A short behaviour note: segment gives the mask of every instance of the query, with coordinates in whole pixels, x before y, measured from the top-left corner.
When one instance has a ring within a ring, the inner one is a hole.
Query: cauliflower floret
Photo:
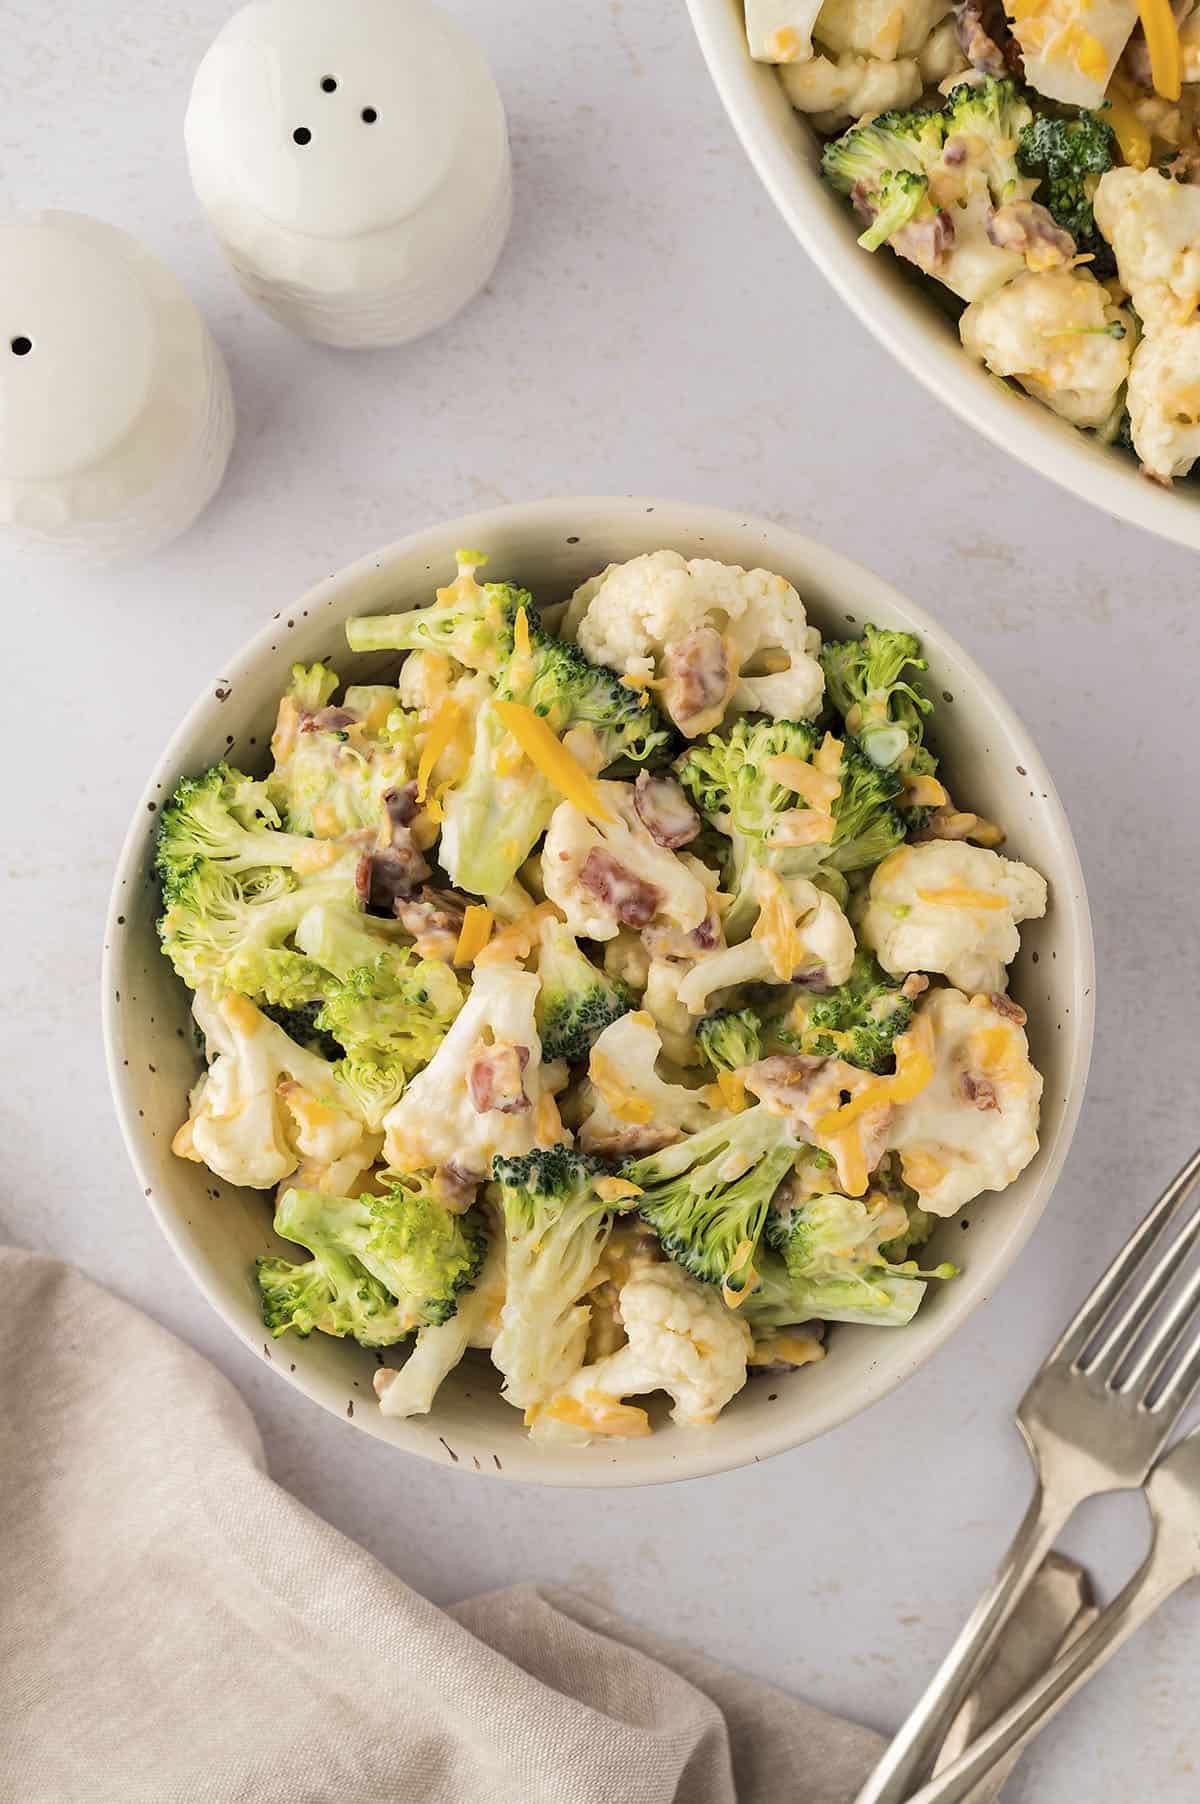
[[[642,999],[643,1009],[651,1015],[659,1031],[665,1055],[676,1065],[684,1068],[699,1064],[702,1056],[695,1039],[696,1020],[678,994],[680,982],[692,968],[689,962],[667,958],[654,958],[648,967],[647,980]]]
[[[1187,475],[1200,452],[1200,318],[1183,325],[1157,324],[1135,351],[1127,394],[1132,440],[1145,472],[1163,482]]]
[[[296,1171],[302,1159],[322,1168],[347,1159],[357,1172],[371,1165],[379,1149],[379,1137],[369,1133],[329,1062],[297,1045],[246,998],[230,991],[218,998],[203,989],[197,990],[192,1011],[205,1039],[211,1065],[191,1092],[189,1118],[172,1141],[175,1153],[204,1164],[229,1183],[269,1189]]]
[[[765,867],[754,874],[754,890],[760,911],[749,940],[701,958],[678,985],[678,1000],[693,1016],[705,1013],[715,992],[748,983],[790,983],[803,973],[814,975],[820,970],[830,988],[848,979],[856,950],[853,930],[836,900],[804,878],[782,879]]]
[[[582,1087],[581,1103],[584,1112],[579,1133],[579,1145],[585,1151],[609,1157],[628,1157],[652,1152],[710,1124],[716,1116],[701,1092],[663,1079],[656,1068],[664,1047],[652,1015],[640,1010],[619,1018],[599,1034],[590,1054],[587,1080]]]
[[[853,53],[887,62],[918,55],[933,31],[951,10],[951,0],[823,0],[812,34],[823,47],[837,55]]]
[[[822,56],[781,68],[780,79],[793,108],[812,117],[817,130],[831,134],[859,117],[914,104],[920,97],[924,84],[917,62],[909,57],[890,62],[846,54],[835,60]]]
[[[1047,899],[1046,881],[1032,868],[986,849],[959,841],[939,840],[900,848],[888,856],[872,874],[867,905],[859,923],[860,937],[890,974],[901,977],[915,972],[942,973],[963,990],[988,993],[1006,988],[1006,967],[1019,953],[1018,923],[1045,915]]]
[[[605,944],[603,964],[606,974],[615,981],[623,982],[634,991],[641,993],[648,982],[650,956],[640,935],[630,928],[622,926],[616,936]]]
[[[1107,291],[1085,268],[1063,268],[1023,273],[989,296],[968,306],[960,318],[960,333],[965,349],[998,376],[1015,377],[1029,393],[1080,428],[1100,428],[1111,418],[1128,375],[1134,335],[1132,321],[1111,301]]]
[[[491,1235],[487,1257],[475,1285],[460,1298],[454,1314],[448,1321],[420,1328],[411,1352],[401,1368],[382,1367],[374,1375],[374,1385],[382,1415],[400,1417],[427,1414],[445,1377],[459,1364],[468,1348],[491,1349],[497,1336],[505,1293],[505,1239],[496,1231]]]
[[[693,867],[653,839],[637,814],[633,784],[598,781],[594,787],[613,817],[610,821],[591,820],[569,802],[560,803],[552,816],[542,854],[542,878],[547,898],[557,905],[576,937],[604,941],[616,938],[622,924],[640,929],[655,921],[689,931],[705,920],[709,910],[709,888]]]
[[[888,1134],[888,1146],[900,1152],[903,1178],[918,1192],[922,1209],[948,1217],[983,1190],[1002,1190],[1017,1177],[1038,1151],[1038,1126],[1043,1080],[1030,1061],[1022,1013],[1005,1000],[1000,1009],[980,994],[969,1001],[958,989],[934,989],[917,1012],[932,1028],[934,1076],[915,1098],[897,1106]]]
[[[784,578],[759,569],[749,571],[708,559],[685,560],[679,553],[664,550],[611,566],[585,588],[587,599],[576,618],[578,642],[589,658],[637,679],[665,678],[664,706],[685,733],[711,731],[730,700],[737,710],[763,712],[775,718],[809,719],[820,710],[825,681],[818,660],[820,636],[809,624],[801,598]],[[723,665],[714,646],[723,646]]]
[[[1018,8],[1008,8],[1014,35],[1023,53],[1025,81],[1038,93],[1072,106],[1094,108],[1101,106],[1118,61],[1138,21],[1137,0],[1027,0]]]
[[[745,0],[745,17],[747,38],[751,56],[757,60],[777,64],[791,63],[812,56],[812,33],[814,22],[820,9],[820,0]]]
[[[935,87],[952,77],[956,77],[968,69],[969,64],[959,41],[956,18],[950,16],[937,26],[921,49],[917,58],[921,78],[926,86]]]
[[[509,962],[477,967],[467,1000],[430,1063],[418,1074],[384,1118],[386,1161],[401,1172],[449,1165],[481,1179],[489,1175],[496,1154],[511,1156],[564,1139],[558,1110],[544,1080],[534,1009],[540,979]]]
[[[1093,200],[1096,223],[1115,251],[1120,279],[1148,331],[1158,324],[1175,325],[1191,319],[1200,301],[1200,188],[1162,177],[1154,168],[1141,171],[1124,167],[1107,171],[1100,180]]]
[[[753,1340],[745,1323],[723,1303],[717,1290],[694,1279],[675,1263],[665,1262],[639,1266],[621,1287],[619,1307],[628,1343],[608,1356],[580,1369],[554,1398],[537,1412],[530,1436],[585,1444],[592,1434],[626,1436],[650,1433],[646,1411],[622,1405],[623,1397],[665,1391],[673,1398],[672,1421],[690,1427],[710,1425],[744,1385]]]

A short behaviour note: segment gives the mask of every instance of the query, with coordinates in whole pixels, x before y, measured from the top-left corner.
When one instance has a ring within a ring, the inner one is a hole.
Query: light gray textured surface
[[[195,531],[148,567],[86,580],[0,554],[10,689],[5,825],[1,1238],[65,1255],[169,1324],[229,1373],[257,1414],[277,1478],[437,1601],[524,1577],[577,1584],[660,1631],[882,1728],[897,1721],[974,1599],[1025,1501],[1024,1458],[1006,1416],[1051,1334],[1157,1187],[1191,1149],[1200,1120],[1195,1024],[1198,860],[1194,696],[1200,641],[1195,560],[1075,504],[974,438],[905,377],[847,316],[777,220],[725,124],[678,4],[454,0],[490,54],[511,115],[518,187],[515,232],[488,293],[436,338],[396,353],[357,357],[308,348],[254,314],[232,285],[191,201],[179,132],[190,72],[227,13],[221,0],[152,5],[83,0],[57,12],[9,0],[0,81],[0,208],[66,205],[131,229],[191,286],[231,361],[242,428],[224,494]],[[988,1310],[902,1393],[821,1443],[747,1472],[639,1494],[557,1494],[515,1490],[395,1457],[294,1394],[233,1342],[175,1265],[133,1186],[108,1105],[95,1007],[100,931],[111,863],[140,779],[186,705],[262,618],[343,562],[421,523],[490,502],[566,492],[655,492],[755,509],[792,522],[874,566],[946,619],[1006,690],[1037,734],[1071,813],[1091,886],[1100,977],[1097,1050],[1082,1128],[1059,1193],[1033,1243]],[[1200,1763],[1194,1704],[1196,1596],[1178,1599],[1041,1741],[1011,1786],[1012,1804],[1193,1800]],[[1133,1560],[1143,1532],[1138,1504],[1096,1509],[1075,1538],[1109,1580]]]

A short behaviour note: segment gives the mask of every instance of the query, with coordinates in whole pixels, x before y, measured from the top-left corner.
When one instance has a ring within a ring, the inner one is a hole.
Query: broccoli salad
[[[522,588],[479,580],[482,553],[460,552],[457,576],[427,606],[347,622],[349,648],[376,654],[392,681],[344,687],[329,667],[293,665],[261,779],[222,764],[182,783],[160,819],[161,946],[188,988],[206,1063],[173,1148],[229,1183],[274,1192],[274,1228],[296,1251],[258,1260],[256,1282],[271,1335],[325,1333],[408,1355],[375,1373],[380,1409],[393,1416],[424,1414],[467,1349],[486,1349],[534,1438],[572,1443],[651,1431],[641,1399],[665,1391],[679,1424],[710,1424],[756,1370],[794,1369],[825,1357],[830,1323],[903,1328],[950,1265],[924,1268],[917,1252],[940,1218],[1013,1181],[1036,1152],[1041,1085],[1006,978],[1023,922],[1045,913],[1044,879],[999,851],[1001,827],[955,805],[925,734],[932,712],[916,638],[869,625],[861,638],[822,643],[796,590],[780,576],[661,551],[604,570],[563,603],[540,610]]]
[[[826,137],[822,171],[866,225],[858,243],[871,253],[886,246],[945,288],[968,355],[1072,423],[1135,454],[1145,475],[1165,485],[1189,473],[1200,449],[1200,14],[1190,0],[1007,0],[815,0],[744,0],[751,55],[776,65],[791,103]]]

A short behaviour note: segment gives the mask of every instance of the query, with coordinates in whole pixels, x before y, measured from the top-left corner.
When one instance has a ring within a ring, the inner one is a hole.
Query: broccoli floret
[[[632,994],[624,983],[612,980],[594,965],[580,949],[573,933],[564,923],[552,918],[541,925],[538,970],[541,985],[535,1013],[545,1062],[561,1059],[577,1064],[586,1060],[596,1039],[606,1027],[636,1006]]]
[[[156,852],[156,866],[167,906],[175,900],[200,866],[217,864],[226,875],[274,867],[291,868],[298,857],[311,856],[312,844],[306,837],[282,832],[279,814],[269,796],[265,785],[222,762],[195,778],[184,778],[162,813]]]
[[[420,1327],[446,1321],[456,1310],[459,1293],[474,1282],[486,1252],[486,1235],[477,1213],[454,1214],[437,1201],[424,1174],[394,1178],[383,1196],[339,1197],[311,1190],[289,1189],[280,1200],[275,1220],[276,1232],[311,1251],[311,1261],[297,1265],[278,1258],[259,1259],[256,1270],[266,1324],[275,1338],[290,1329],[305,1337],[315,1329],[377,1347],[394,1344]]]
[[[835,1057],[866,1070],[882,1074],[894,1069],[894,1040],[911,1025],[914,1004],[902,994],[899,982],[888,977],[869,952],[857,952],[849,979],[828,993],[801,998],[794,1006],[788,1025],[779,1031],[782,1042],[817,1057]]]
[[[996,208],[1027,193],[1029,184],[1022,182],[1016,154],[1022,132],[1033,120],[1032,110],[1014,81],[988,76],[976,84],[962,83],[949,92],[944,110],[946,141],[953,137],[967,138],[969,160],[983,171]]]
[[[833,804],[834,832],[832,843],[827,849],[829,866],[843,873],[869,868],[878,863],[905,838],[906,825],[895,805],[902,792],[902,781],[895,772],[881,769],[870,760],[850,736],[844,744],[840,772],[841,790]]]
[[[1080,111],[1074,118],[1036,117],[1021,130],[1016,161],[1023,173],[1039,180],[1036,198],[1047,207],[1058,225],[1071,234],[1079,254],[1092,256],[1091,269],[1099,278],[1116,273],[1112,249],[1095,227],[1093,197],[1098,178],[1115,164],[1116,139],[1112,128],[1094,112]]]
[[[596,1270],[608,1239],[614,1207],[627,1207],[632,1200],[613,1202],[599,1192],[611,1169],[601,1161],[560,1144],[514,1157],[496,1157],[493,1166],[506,1242],[506,1297],[492,1357],[505,1378],[504,1396],[517,1407],[530,1408],[561,1389],[583,1362],[590,1310],[579,1302],[594,1282]]]
[[[937,1218],[920,1207],[919,1194],[903,1180],[898,1153],[891,1152],[886,1156],[872,1178],[872,1186],[879,1191],[891,1202],[903,1208],[906,1219],[892,1238],[880,1246],[881,1256],[892,1265],[900,1265],[908,1260],[913,1249],[924,1245],[930,1238],[937,1224]]]
[[[299,1045],[332,1063],[341,1057],[342,1048],[332,1035],[322,1030],[316,1023],[322,1004],[316,1000],[293,1006],[281,1006],[268,1003],[260,1004],[261,1011]]]
[[[697,1029],[697,1043],[710,1064],[718,1071],[739,1070],[758,1061],[762,1054],[762,1022],[753,1008],[745,1007],[739,1009],[718,1009],[704,1016]]]
[[[783,756],[808,763],[820,737],[810,723],[741,718],[725,736],[714,734],[689,748],[674,768],[680,782],[700,812],[727,837],[725,887],[735,899],[723,917],[724,932],[731,946],[747,937],[757,918],[759,906],[754,893],[754,875],[762,865],[782,876],[808,876],[819,866],[827,846],[782,847],[772,844],[772,834],[781,815],[804,803],[800,797],[766,769],[770,760]]]
[[[453,583],[440,591],[433,606],[390,615],[355,617],[346,622],[347,640],[352,651],[436,651],[447,654],[464,667],[494,675],[511,652],[514,622],[519,609],[524,607],[531,621],[534,613],[529,593],[510,584],[477,583],[474,572],[488,561],[483,552],[458,551],[458,575]]]
[[[819,658],[826,675],[826,695],[870,760],[881,768],[910,768],[914,754],[923,748],[924,720],[933,705],[908,673],[922,674],[928,668],[915,635],[867,624],[862,638],[824,643]],[[928,757],[921,762],[932,771],[935,761]]]
[[[291,667],[289,687],[286,693],[306,712],[315,713],[327,705],[336,691],[340,680],[336,672],[330,667],[318,662],[310,666],[295,662]]]
[[[559,735],[576,726],[591,726],[599,741],[600,770],[607,770],[620,761],[636,765],[660,763],[673,747],[674,736],[647,692],[630,687],[610,668],[590,662],[577,644],[550,636],[535,615],[530,623],[530,658],[512,657],[501,674],[500,694],[534,708]]]
[[[933,212],[928,199],[928,171],[940,153],[946,131],[943,116],[934,110],[889,111],[862,125],[855,126],[825,147],[822,157],[822,172],[836,190],[851,197],[857,210],[868,217],[871,222],[858,241],[862,247],[873,252],[924,211]]]
[[[440,850],[443,864],[456,886],[485,897],[502,895],[548,825],[561,796],[547,777],[524,761],[506,772],[502,749],[508,734],[494,706],[485,705],[478,713],[469,768],[445,800],[446,817]],[[608,669],[591,664],[577,648],[547,635],[535,614],[527,617],[529,649],[507,656],[498,673],[498,697],[533,708],[559,738],[574,728],[588,728],[596,738],[595,769],[604,770],[616,764],[656,762],[671,750],[673,739],[654,704],[641,706],[637,694]]]
[[[875,1192],[865,1200],[833,1194],[814,1197],[789,1210],[771,1211],[765,1230],[766,1247],[759,1260],[758,1285],[744,1305],[748,1322],[755,1326],[779,1326],[812,1318],[880,1326],[902,1326],[912,1319],[924,1295],[927,1280],[954,1277],[956,1268],[946,1265],[921,1273],[912,1265],[891,1263],[883,1251],[880,1240],[903,1220],[904,1210]]]
[[[332,985],[315,1023],[320,1031],[333,1036],[345,1052],[336,1072],[354,1095],[367,1122],[376,1126],[402,1093],[411,1076],[430,1062],[464,1003],[460,984],[449,966],[437,960],[413,960],[409,951],[385,949],[370,964],[360,964]]]
[[[798,1147],[783,1118],[758,1105],[622,1167],[622,1175],[641,1190],[638,1212],[655,1230],[666,1253],[698,1279],[722,1287],[727,1295],[738,1295],[753,1282],[753,1262],[772,1196],[794,1163]]]

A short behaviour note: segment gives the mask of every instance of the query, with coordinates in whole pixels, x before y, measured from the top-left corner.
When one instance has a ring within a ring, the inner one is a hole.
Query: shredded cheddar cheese
[[[490,942],[477,958],[477,964],[486,965],[521,961],[529,956],[538,937],[543,921],[560,919],[559,912],[552,902],[542,902],[530,908],[505,926]]]
[[[746,1107],[746,1080],[743,1072],[739,1071],[722,1070],[718,1073],[716,1084],[721,1102],[733,1113],[742,1112]]]
[[[608,1176],[597,1179],[595,1186],[596,1194],[605,1202],[616,1203],[634,1199],[643,1194],[642,1189],[628,1180],[619,1177]]]
[[[263,1026],[265,1018],[249,999],[234,992],[229,992],[221,997],[217,1007],[231,1028],[247,1037],[254,1035]]]
[[[1138,0],[1138,11],[1143,27],[1149,53],[1153,85],[1158,95],[1169,101],[1178,102],[1182,92],[1183,57],[1177,22],[1168,0]]]
[[[907,1033],[897,1036],[895,1043],[896,1057],[896,1073],[874,1078],[846,1103],[820,1117],[815,1124],[815,1132],[824,1137],[837,1137],[869,1111],[882,1105],[911,1101],[929,1085],[934,1075],[932,1035],[927,1018],[921,1017]]]
[[[527,611],[524,605],[518,608],[514,621],[514,651],[519,658],[528,659],[531,655],[531,645]]]
[[[498,699],[493,705],[503,725],[530,761],[565,798],[591,818],[611,822],[613,818],[588,775],[564,747],[541,716],[523,704]]]
[[[430,723],[428,734],[418,762],[417,779],[417,801],[425,803],[430,780],[438,760],[457,735],[463,720],[463,710],[457,702],[448,697],[441,701]]]
[[[648,1435],[651,1431],[647,1411],[596,1391],[588,1390],[583,1401],[563,1394],[542,1407],[538,1413],[547,1418],[603,1435],[626,1438]]]
[[[487,945],[491,935],[493,920],[491,911],[484,905],[470,905],[465,912],[462,926],[452,961],[456,965],[472,965]]]
[[[801,950],[787,894],[780,879],[773,871],[763,868],[756,874],[755,891],[760,910],[758,918],[751,932],[751,938],[761,945],[778,980],[788,982],[800,960]]]
[[[316,804],[312,811],[313,832],[320,838],[336,838],[341,830],[341,824],[336,810],[331,803],[322,801]]]
[[[937,906],[958,907],[981,910],[996,911],[1006,908],[1006,902],[1002,896],[966,885],[953,885],[937,889],[919,889],[915,892],[920,900]]]
[[[1148,168],[1151,160],[1152,148],[1150,133],[1137,115],[1129,89],[1119,77],[1114,77],[1109,87],[1107,120],[1115,133],[1124,162],[1135,169],[1142,170]]]
[[[589,1061],[589,1076],[602,1100],[616,1118],[626,1123],[640,1125],[653,1121],[655,1108],[651,1102],[634,1094],[625,1084],[616,1066],[608,1056],[593,1049]]]
[[[300,711],[297,701],[291,696],[284,696],[280,702],[276,725],[272,735],[271,748],[276,764],[283,765],[289,760],[295,749],[299,729]]]
[[[735,1251],[722,1286],[722,1298],[729,1309],[736,1309],[747,1299],[753,1289],[757,1274],[752,1262],[754,1243],[748,1239],[741,1241]]]
[[[933,776],[926,774],[906,774],[903,778],[903,797],[905,805],[912,807],[941,807],[947,805],[949,798],[944,786]]]
[[[840,777],[832,775],[797,757],[785,753],[766,759],[764,767],[766,775],[776,783],[802,797],[812,807],[826,811],[841,793]]]

